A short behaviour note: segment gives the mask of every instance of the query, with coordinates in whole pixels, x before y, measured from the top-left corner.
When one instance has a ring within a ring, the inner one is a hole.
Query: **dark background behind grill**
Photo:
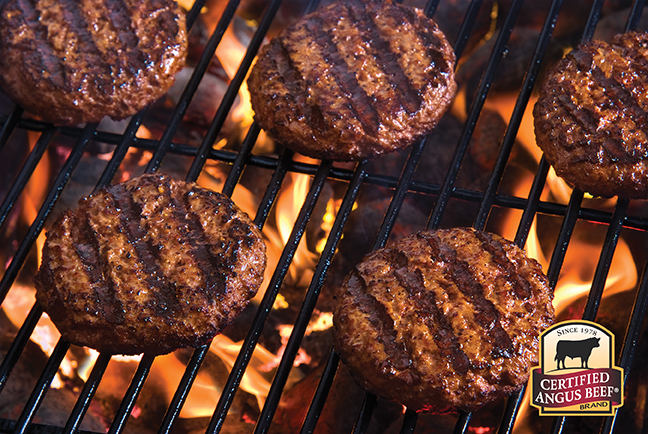
[[[409,149],[393,177],[378,169],[380,162],[361,162],[355,166],[299,163],[288,150],[275,156],[254,153],[259,130],[253,123],[238,150],[212,150],[262,40],[300,13],[316,9],[318,1],[230,1],[195,66],[195,73],[166,122],[160,140],[136,139],[135,133],[146,118],[147,110],[131,118],[123,135],[99,131],[94,123],[81,128],[60,128],[34,120],[5,99],[0,116],[1,205],[0,216],[3,243],[13,242],[0,287],[3,300],[23,270],[39,234],[56,215],[63,199],[78,198],[74,180],[99,148],[113,150],[112,157],[95,176],[96,189],[111,183],[129,149],[149,149],[154,155],[142,171],[171,171],[168,161],[187,160],[186,180],[196,180],[207,162],[220,161],[231,167],[222,191],[230,196],[248,170],[265,170],[267,183],[254,222],[264,226],[289,171],[312,175],[311,188],[259,308],[255,311],[241,351],[206,432],[221,431],[244,372],[267,321],[297,247],[327,183],[334,182],[344,186],[344,199],[311,282],[302,298],[292,334],[267,399],[256,423],[255,433],[270,432],[289,373],[325,281],[354,203],[362,191],[378,191],[388,200],[372,235],[372,249],[385,245],[396,225],[407,217],[409,199],[423,200],[429,209],[429,218],[416,229],[468,224],[480,229],[496,228],[502,209],[523,210],[514,242],[523,247],[535,216],[551,219],[556,230],[549,240],[550,264],[546,274],[555,286],[575,227],[582,222],[595,222],[605,227],[605,237],[595,246],[601,254],[589,295],[578,315],[593,321],[606,300],[600,298],[620,234],[630,232],[638,262],[648,257],[644,232],[648,227],[647,210],[643,202],[618,200],[613,208],[600,207],[575,190],[568,204],[540,200],[549,167],[541,160],[529,197],[508,196],[503,184],[523,112],[545,65],[557,59],[551,45],[567,46],[593,37],[599,18],[621,7],[620,31],[639,27],[644,1],[497,1],[497,30],[486,46],[480,47],[484,22],[489,31],[494,1],[413,2],[441,22],[461,62],[471,58],[477,65],[467,80],[467,116],[455,141],[438,143],[435,134]],[[225,29],[231,25],[235,13],[258,19],[257,31],[251,38],[247,52],[210,125],[195,145],[177,140],[176,133]],[[460,184],[460,174],[488,93],[501,87],[513,88],[518,102],[496,151],[497,156],[487,182],[480,188],[466,188]],[[77,430],[111,356],[101,354],[64,428],[33,423],[33,419],[70,344],[59,341],[29,399],[16,419],[0,419],[0,432],[59,433]],[[67,141],[70,153],[61,157],[60,169],[51,176],[45,199],[31,225],[16,232],[11,218],[37,163],[55,142]],[[548,432],[600,431],[631,432],[645,417],[627,404],[616,418],[558,418],[543,421],[542,428]],[[635,353],[640,346],[648,293],[648,281],[642,275],[624,325],[625,335],[618,335],[619,364],[630,376]],[[472,424],[483,421],[484,415],[461,414],[457,417],[436,419],[406,412],[392,432],[427,432],[431,427],[440,432],[471,432]],[[309,409],[300,432],[314,432],[321,416],[340,365],[337,354],[331,350],[312,401],[303,403]],[[158,428],[158,432],[177,432],[179,410],[209,350],[207,346],[194,350],[176,394]],[[36,304],[9,346],[0,369],[0,385],[3,389],[20,358],[42,311]],[[144,356],[108,432],[123,432],[155,359]],[[382,402],[368,393],[360,403],[353,432],[378,432],[375,410]],[[509,432],[520,408],[521,394],[513,396],[492,415],[500,432]],[[420,181],[415,170],[426,170],[426,152],[444,152],[445,163],[438,182]],[[514,29],[534,20],[538,30],[530,47],[513,46]],[[38,143],[28,156],[24,150],[26,131],[40,132]],[[197,2],[187,17],[192,25],[205,1]],[[457,204],[468,212],[456,214],[447,211]],[[473,55],[481,48],[482,57]]]

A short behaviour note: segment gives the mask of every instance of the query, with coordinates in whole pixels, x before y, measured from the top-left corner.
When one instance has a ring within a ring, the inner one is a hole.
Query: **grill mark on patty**
[[[572,117],[575,122],[581,125],[581,126],[587,133],[592,135],[596,133],[598,123],[593,113],[585,107],[576,105],[568,95],[573,94],[577,91],[573,85],[568,85],[564,87],[564,91],[558,96],[557,101],[563,108],[562,112]]]
[[[418,317],[427,326],[434,341],[440,351],[449,361],[454,370],[459,374],[465,374],[470,367],[470,360],[462,349],[461,344],[452,327],[451,323],[436,303],[436,292],[425,287],[424,279],[420,268],[415,268],[412,272],[406,264],[394,272],[400,285],[405,289],[410,296],[409,300],[413,305],[413,309]],[[404,253],[399,252],[401,257],[407,258]]]
[[[38,18],[39,12],[36,8],[37,0],[18,0],[18,4],[15,9],[25,11],[21,15],[23,19],[21,23],[31,28],[35,35],[32,41],[31,37],[28,41],[31,44],[37,43],[34,50],[24,50],[25,62],[35,66],[32,70],[43,71],[49,71],[49,74],[36,76],[33,77],[34,82],[45,79],[49,81],[54,87],[63,87],[65,83],[60,60],[54,49],[48,42],[48,33],[47,28]]]
[[[434,26],[420,25],[421,17],[411,8],[392,8],[388,9],[387,13],[400,22],[405,21],[411,23],[412,27],[416,29],[415,33],[422,42],[422,44],[425,49],[425,53],[430,61],[430,65],[424,69],[430,83],[430,87],[447,86],[448,78],[443,76],[450,73],[450,66],[448,60],[440,50],[443,44],[437,33],[439,31],[435,22]]]
[[[168,316],[179,307],[179,302],[176,296],[174,286],[168,282],[159,266],[156,257],[158,248],[146,240],[146,231],[139,225],[142,218],[140,205],[134,201],[132,194],[119,184],[108,190],[108,194],[112,196],[115,208],[121,209],[120,218],[120,226],[129,243],[133,246],[138,256],[139,262],[146,276],[146,280],[153,290],[150,293],[153,300],[149,306],[160,316]]]
[[[295,66],[288,50],[281,42],[281,38],[274,38],[270,43],[270,52],[272,55],[267,57],[271,63],[271,70],[277,71],[285,88],[284,98],[290,101],[291,107],[298,107],[304,111],[303,114],[313,125],[314,129],[324,130],[326,127],[326,122],[322,113],[319,107],[307,103],[306,89],[302,87],[301,82],[302,78]]]
[[[423,237],[431,247],[434,256],[447,264],[447,276],[467,298],[468,302],[474,306],[474,317],[478,325],[484,329],[484,336],[492,345],[491,353],[492,357],[502,357],[509,358],[513,356],[514,350],[511,338],[501,325],[499,312],[491,301],[485,298],[482,287],[470,270],[468,264],[457,257],[457,250],[442,242],[436,234],[419,234],[419,237]]]
[[[604,92],[611,102],[614,103],[620,112],[628,112],[625,116],[629,115],[635,125],[643,131],[648,131],[647,113],[641,107],[636,99],[623,85],[613,78],[607,78],[602,70],[597,67],[592,72],[595,79],[599,81],[605,90]],[[615,162],[620,162],[626,164],[633,164],[643,160],[643,155],[639,154],[633,154],[627,151],[629,147],[624,144],[622,127],[613,127],[609,131],[619,138],[615,140],[606,140],[603,145]]]
[[[129,6],[122,0],[111,0],[109,4],[101,3],[106,8],[104,15],[109,22],[112,31],[119,40],[125,49],[120,52],[115,50],[112,45],[107,45],[107,49],[104,53],[107,57],[106,61],[118,64],[120,69],[125,65],[128,67],[128,72],[134,76],[138,74],[139,70],[136,65],[142,65],[146,63],[147,57],[141,49],[139,38],[135,31],[135,25],[133,22],[132,11]],[[107,39],[105,34],[95,34],[94,37],[100,41]]]
[[[325,24],[321,17],[317,16],[305,23],[306,30],[312,34],[313,40],[319,48],[320,55],[327,64],[331,74],[341,91],[340,97],[344,96],[345,101],[345,105],[352,113],[349,117],[358,119],[364,130],[370,134],[376,134],[380,126],[380,117],[372,103],[371,99],[360,85],[357,80],[355,72],[349,70],[344,60],[341,56],[336,45],[333,40],[332,31],[324,31]]]
[[[361,8],[365,12],[357,16],[354,14],[355,8],[348,7],[348,13],[355,22],[355,26],[359,31],[360,38],[365,42],[367,49],[367,55],[371,56],[375,60],[376,64],[385,74],[388,78],[391,85],[392,91],[393,102],[387,101],[381,101],[378,103],[390,106],[389,110],[395,114],[403,109],[409,114],[414,113],[420,109],[422,101],[418,92],[403,71],[398,62],[399,54],[392,51],[389,42],[382,37],[380,30],[374,20],[369,17],[369,13],[367,13],[365,4],[358,2],[357,7]]]
[[[189,250],[185,254],[190,255],[196,262],[206,286],[204,294],[210,304],[226,291],[226,281],[227,277],[219,260],[213,256],[211,251],[206,247],[209,243],[199,218],[191,209],[189,204],[187,195],[183,195],[183,200],[177,200],[174,196],[170,196],[170,201],[174,210],[173,217],[178,223],[179,227],[185,227],[186,231],[179,231],[184,238],[182,244],[189,246]],[[166,191],[170,191],[171,187],[167,178],[166,183]]]
[[[527,300],[533,295],[531,285],[526,279],[521,276],[513,263],[509,259],[503,247],[502,243],[494,239],[491,234],[482,232],[475,232],[475,234],[481,242],[483,247],[489,252],[494,263],[502,270],[505,275],[506,280],[513,283],[513,292],[519,300]]]
[[[139,43],[139,38],[135,32],[130,9],[128,5],[122,0],[112,0],[110,4],[109,13],[112,25],[116,32],[121,42],[128,48],[135,47],[137,48]]]
[[[642,109],[634,96],[620,83],[614,79],[606,77],[604,72],[595,64],[594,55],[580,50],[576,50],[568,55],[575,63],[579,69],[589,72],[596,83],[600,86],[608,101],[614,104],[618,112],[628,111],[634,123],[645,132],[648,124],[646,112]],[[613,126],[604,130],[605,138],[601,138],[602,148],[611,162],[618,162],[626,164],[633,164],[642,160],[642,156],[631,155],[625,146],[621,128]],[[587,112],[587,116],[590,120],[587,124],[587,132],[592,135],[602,135],[598,130],[598,117],[590,107],[581,107],[581,111]],[[580,144],[584,147],[590,146],[587,140]],[[587,157],[585,161],[591,161]],[[595,105],[599,101],[594,101]],[[593,154],[589,152],[585,155]]]
[[[110,269],[110,265],[106,257],[106,252],[100,248],[99,241],[96,233],[90,222],[91,217],[85,212],[82,217],[78,218],[74,217],[72,221],[79,229],[78,231],[70,231],[73,237],[72,244],[79,258],[83,264],[94,294],[99,302],[94,305],[100,309],[108,322],[119,324],[125,322],[125,315],[122,301],[116,297],[117,293]]]
[[[394,321],[389,314],[385,306],[372,295],[368,293],[366,283],[363,277],[357,270],[353,270],[350,275],[347,287],[349,292],[353,295],[354,301],[354,305],[362,312],[368,316],[368,321],[376,332],[377,340],[383,345],[383,349],[387,355],[387,360],[383,362],[384,366],[388,364],[399,370],[407,369],[411,364],[411,360],[403,344],[396,343],[397,333],[394,326]]]
[[[409,22],[416,31],[414,32],[421,41],[425,48],[425,52],[431,63],[426,69],[426,74],[431,83],[432,88],[441,85],[447,85],[447,80],[442,75],[449,73],[449,66],[448,61],[440,51],[443,44],[441,40],[435,32],[439,28],[425,25],[420,25],[420,18],[413,8],[407,8],[400,7],[396,8],[389,8],[386,13],[399,22]]]
[[[74,55],[79,61],[81,58],[85,68],[95,71],[97,75],[96,81],[100,88],[109,91],[110,87],[110,77],[112,72],[111,65],[107,63],[98,46],[92,33],[88,30],[87,26],[86,17],[80,7],[80,3],[76,0],[60,0],[60,5],[63,17],[67,27],[67,40],[71,39],[73,34],[77,39],[74,49]],[[77,71],[78,65],[74,65],[74,69],[70,68],[66,60],[70,53],[66,52],[61,54],[59,58],[65,72],[67,81],[71,81],[75,72]],[[58,22],[58,26],[64,23]]]

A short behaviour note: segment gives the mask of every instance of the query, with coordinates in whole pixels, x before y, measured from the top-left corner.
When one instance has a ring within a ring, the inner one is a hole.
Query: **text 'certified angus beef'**
[[[456,92],[454,73],[455,55],[445,36],[434,22],[417,9],[385,1],[350,0],[337,2],[309,14],[274,37],[261,51],[248,81],[256,122],[283,145],[310,157],[345,161],[367,159],[408,147],[431,131],[451,104]]]
[[[98,122],[106,115],[118,121],[134,114],[165,93],[174,82],[175,75],[184,65],[187,52],[187,39],[184,13],[174,0],[116,1],[112,0],[63,1],[51,0],[8,0],[0,15],[0,89],[16,103],[45,121],[60,125],[73,125],[88,122]]]
[[[341,358],[361,385],[378,396],[397,401],[415,411],[441,413],[472,411],[486,403],[520,390],[528,380],[530,368],[538,363],[539,334],[554,322],[553,292],[538,262],[526,256],[523,250],[498,235],[466,228],[418,232],[369,254],[348,275],[337,294],[334,310],[334,344]]]
[[[80,200],[77,210],[68,210],[57,220],[47,235],[41,267],[35,278],[37,301],[49,315],[65,339],[75,344],[115,354],[163,354],[188,345],[196,347],[206,343],[233,321],[256,293],[262,281],[266,264],[265,245],[255,224],[225,196],[190,183],[159,175],[144,175],[126,182],[111,186]]]
[[[615,195],[633,199],[648,199],[648,87],[648,33],[630,32],[616,36],[610,44],[597,40],[585,43],[569,53],[552,68],[542,85],[539,98],[534,108],[535,133],[538,146],[543,150],[548,161],[559,175],[570,185],[595,196],[610,197]]]

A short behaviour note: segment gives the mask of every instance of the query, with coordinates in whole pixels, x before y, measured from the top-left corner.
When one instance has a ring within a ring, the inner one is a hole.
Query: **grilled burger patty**
[[[66,211],[48,232],[41,266],[35,278],[37,300],[65,338],[72,343],[115,354],[164,354],[179,348],[205,344],[230,323],[256,293],[261,283],[266,264],[265,245],[255,224],[225,196],[190,183],[159,175],[144,175],[126,182],[114,185],[80,200],[78,209]]]
[[[256,122],[283,145],[310,157],[345,161],[371,158],[407,147],[431,131],[452,102],[456,91],[454,76],[455,53],[435,23],[419,10],[385,1],[368,1],[353,0],[337,2],[306,16],[277,35],[262,49],[247,81]]]
[[[0,89],[19,105],[48,122],[65,125],[100,121],[105,115],[117,120],[128,117],[165,93],[174,81],[174,76],[185,64],[187,39],[184,13],[174,0],[90,0],[86,1],[20,0],[9,0],[0,14]]]
[[[648,80],[646,73],[648,66],[648,34],[632,32],[616,36],[610,45],[602,41],[592,41],[581,45],[555,65],[542,84],[540,95],[533,111],[537,144],[544,152],[547,160],[567,183],[595,196],[610,197],[616,195],[629,198],[648,198]]]
[[[466,228],[426,231],[406,237],[387,247],[370,253],[347,277],[337,295],[334,311],[334,344],[341,358],[362,386],[378,396],[398,401],[411,410],[438,413],[474,410],[481,405],[520,389],[527,381],[530,367],[538,363],[539,333],[554,322],[553,294],[539,264],[514,244],[497,235]]]

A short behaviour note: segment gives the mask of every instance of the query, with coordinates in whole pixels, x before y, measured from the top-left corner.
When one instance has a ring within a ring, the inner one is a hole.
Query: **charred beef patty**
[[[376,395],[399,402],[414,411],[440,413],[471,411],[486,403],[519,390],[527,381],[530,368],[538,363],[539,333],[554,322],[553,293],[539,264],[514,244],[497,235],[466,228],[420,232],[367,255],[347,277],[337,295],[334,310],[334,344],[341,358],[362,386]]]
[[[610,45],[602,41],[592,41],[581,45],[571,52],[554,66],[541,86],[540,95],[533,111],[537,144],[544,152],[547,160],[554,168],[557,174],[572,186],[596,196],[609,197],[616,195],[629,198],[648,198],[648,79],[646,72],[648,65],[648,34],[631,32],[616,36]]]
[[[106,0],[70,1],[38,0],[9,0],[0,14],[0,89],[19,105],[46,121],[62,125],[73,125],[86,122],[97,122],[105,116],[120,120],[132,115],[163,94],[173,83],[175,74],[184,66],[187,49],[187,39],[184,13],[174,0],[130,0],[126,1]]]
[[[255,224],[225,196],[190,183],[159,175],[144,175],[126,182],[114,185],[80,200],[78,209],[66,211],[48,232],[41,266],[35,278],[37,300],[65,338],[72,343],[115,354],[164,354],[179,348],[205,344],[230,323],[256,293],[261,283],[266,264],[265,245]]]
[[[419,10],[386,1],[368,1],[353,0],[338,2],[318,10],[285,29],[262,48],[248,81],[256,122],[283,145],[310,157],[345,161],[371,158],[409,146],[431,131],[452,102],[456,91],[454,76],[455,53],[435,23]]]

